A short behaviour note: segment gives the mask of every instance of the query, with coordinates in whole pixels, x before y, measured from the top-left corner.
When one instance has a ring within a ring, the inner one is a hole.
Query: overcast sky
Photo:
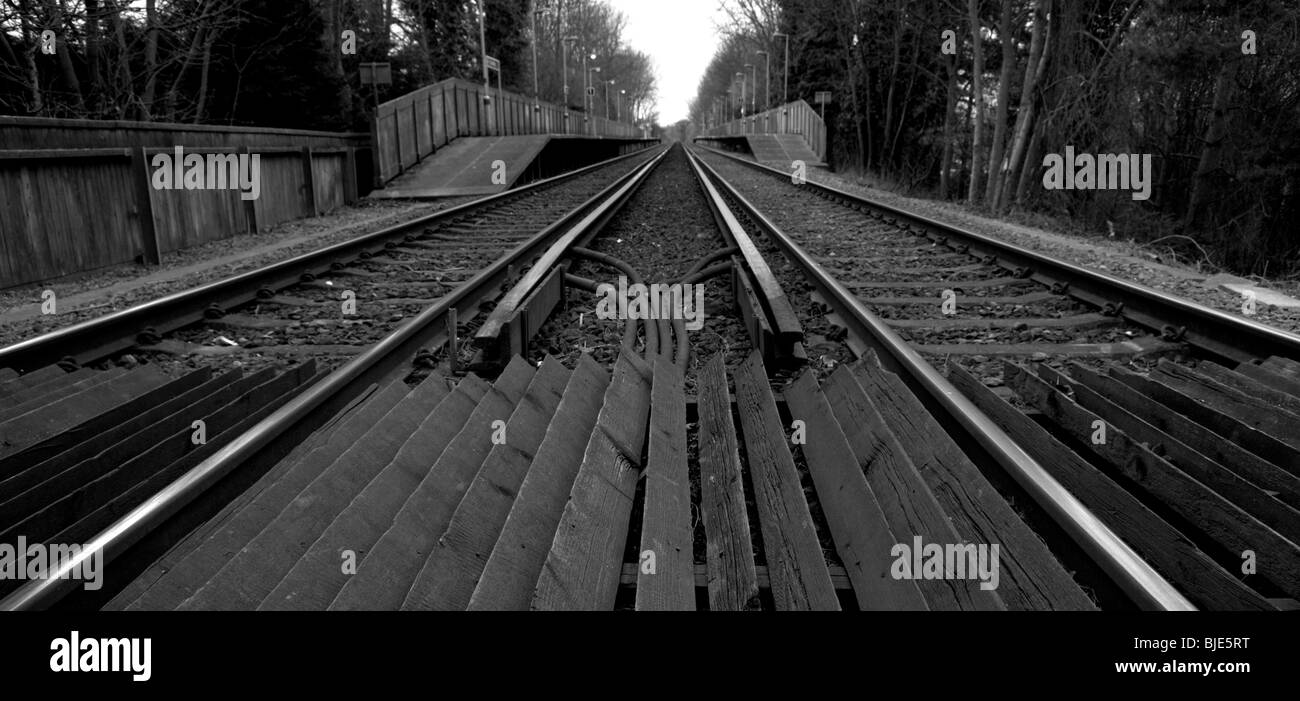
[[[628,19],[623,39],[632,48],[648,54],[654,63],[657,81],[660,123],[667,125],[688,117],[688,102],[695,96],[699,82],[719,42],[715,27],[722,22],[722,14],[718,9],[718,0],[607,0]]]

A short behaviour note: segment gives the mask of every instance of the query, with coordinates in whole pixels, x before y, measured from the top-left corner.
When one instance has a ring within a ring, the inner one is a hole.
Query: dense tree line
[[[1243,272],[1273,273],[1300,268],[1300,241],[1292,232],[1300,211],[1300,4],[1287,0],[723,0],[732,17],[725,40],[701,82],[691,115],[697,125],[717,120],[717,106],[738,83],[734,74],[761,59],[757,51],[772,52],[774,105],[780,101],[784,42],[777,32],[790,35],[790,97],[811,101],[814,90],[833,90],[836,99],[827,112],[835,167],[871,174],[996,212],[1022,208],[1072,217],[1100,231],[1174,247],[1183,253]],[[1127,190],[1046,188],[1044,161],[1068,151],[1080,154],[1150,154],[1152,166],[1150,199],[1135,200]],[[757,83],[761,103],[767,96],[761,68]]]
[[[0,0],[0,113],[15,115],[252,125],[325,129],[364,129],[373,100],[372,88],[359,86],[358,63],[384,61],[392,63],[394,84],[380,88],[381,101],[451,76],[481,82],[479,9],[484,9],[486,51],[500,60],[503,88],[534,95],[533,27],[536,20],[538,85],[541,100],[562,102],[562,37],[575,36],[569,70],[571,104],[583,107],[581,53],[596,54],[601,80],[592,109],[603,116],[608,93],[609,112],[644,120],[653,116],[655,86],[649,58],[622,45],[622,17],[598,0],[230,0]]]

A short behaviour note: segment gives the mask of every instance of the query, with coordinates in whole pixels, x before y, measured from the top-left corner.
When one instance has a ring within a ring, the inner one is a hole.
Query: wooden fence
[[[490,90],[491,102],[485,101],[483,85],[459,79],[448,79],[380,104],[372,124],[376,185],[381,187],[440,147],[458,137],[539,134],[585,135],[621,138],[640,138],[643,132],[636,126],[599,117],[585,121],[582,113],[513,93]]]
[[[0,117],[0,289],[138,260],[159,262],[161,254],[264,228],[293,219],[321,213],[357,200],[357,154],[367,137],[360,134],[142,123]],[[259,197],[244,201],[238,187],[183,189],[184,182],[174,184],[177,189],[154,188],[154,155],[173,152],[178,144],[187,154],[257,154]]]
[[[783,106],[774,108],[761,113],[715,126],[702,132],[702,136],[738,136],[748,134],[796,133],[802,135],[810,147],[824,163],[827,158],[827,145],[826,126],[820,115],[803,100],[798,100]]]

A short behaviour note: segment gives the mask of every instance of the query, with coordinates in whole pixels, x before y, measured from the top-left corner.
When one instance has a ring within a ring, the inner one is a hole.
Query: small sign
[[[594,97],[596,92],[594,87],[588,87],[586,88],[586,92],[587,96],[592,97]]]
[[[500,62],[497,58],[490,56],[485,56],[485,61],[486,65],[489,70],[495,70],[500,72],[501,68]]]
[[[817,91],[815,94],[815,104],[828,104],[832,103],[832,91]]]
[[[360,75],[360,81],[362,85],[371,84],[392,84],[391,64],[387,62],[380,63],[359,63]]]

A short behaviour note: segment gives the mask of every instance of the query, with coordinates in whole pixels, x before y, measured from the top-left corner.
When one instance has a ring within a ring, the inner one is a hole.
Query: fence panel
[[[465,136],[543,134],[583,134],[608,137],[633,138],[639,136],[639,129],[633,125],[595,116],[585,124],[580,113],[573,113],[551,103],[539,103],[527,96],[491,89],[492,102],[484,103],[484,85],[458,79],[447,79],[380,105],[373,123],[377,147],[374,152],[375,168],[382,182],[387,182],[439,147],[458,137]],[[541,108],[535,112],[534,104]]]
[[[245,233],[256,226],[264,227],[339,206],[356,195],[355,170],[349,167],[366,135],[303,131],[80,120],[0,117],[0,196],[5,205],[0,222],[0,289],[94,270]],[[239,183],[209,182],[208,154],[233,154],[239,150],[257,156],[259,196],[250,207],[240,196]],[[159,172],[171,159],[154,159],[159,153],[174,156],[179,145],[184,156],[199,155],[204,159],[202,187],[185,188],[186,163],[181,162],[182,180],[163,190]],[[313,192],[308,191],[303,163],[312,149]],[[307,195],[315,193],[315,208]]]
[[[826,161],[826,126],[820,115],[803,100],[799,100],[741,120],[735,120],[715,126],[702,132],[701,136],[735,136],[753,133],[796,133],[803,136],[811,149],[822,161]],[[767,125],[760,128],[760,124]]]

